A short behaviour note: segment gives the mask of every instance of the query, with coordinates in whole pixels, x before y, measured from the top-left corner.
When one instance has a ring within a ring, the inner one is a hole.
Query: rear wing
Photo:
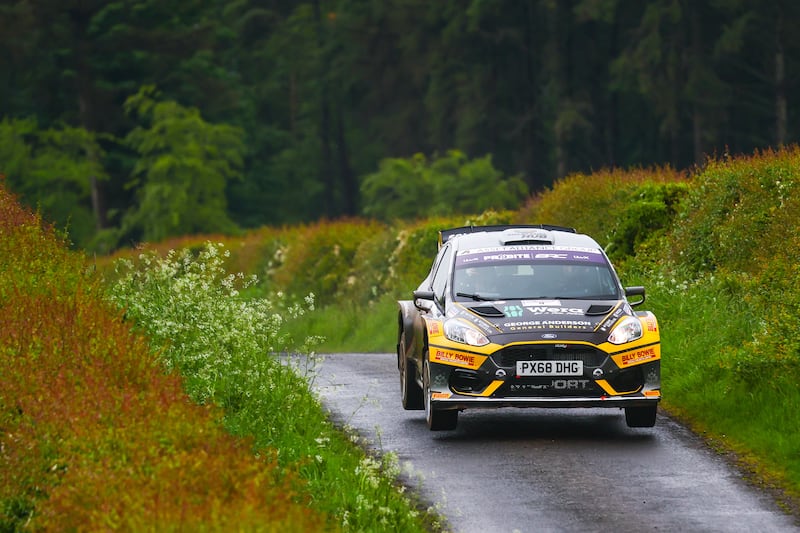
[[[475,226],[465,226],[456,228],[441,230],[439,232],[439,239],[438,244],[439,248],[455,235],[483,232],[499,232],[511,229],[539,229],[551,231],[559,231],[573,233],[577,233],[575,228],[544,224],[526,225],[497,225]]]

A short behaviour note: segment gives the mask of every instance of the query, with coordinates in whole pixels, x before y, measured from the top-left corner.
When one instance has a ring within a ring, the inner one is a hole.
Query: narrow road
[[[700,439],[667,417],[659,415],[655,429],[629,429],[620,410],[612,409],[504,409],[461,412],[458,429],[452,432],[429,432],[422,411],[403,411],[399,396],[399,379],[394,354],[327,354],[317,370],[314,387],[337,422],[352,426],[378,450],[395,452],[407,470],[406,482],[448,520],[449,530],[456,533],[533,532],[637,532],[646,531],[683,532],[800,532],[800,523],[779,509],[769,495],[750,487],[734,469],[704,445]]]

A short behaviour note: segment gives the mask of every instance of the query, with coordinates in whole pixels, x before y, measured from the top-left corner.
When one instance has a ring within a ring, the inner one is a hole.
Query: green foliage
[[[338,292],[346,290],[346,286],[352,283],[350,276],[354,258],[361,244],[383,231],[383,226],[375,221],[352,220],[345,220],[336,222],[321,222],[313,225],[296,228],[281,242],[281,246],[275,253],[271,270],[273,288],[295,295],[313,294],[316,300],[322,305],[330,303]]]
[[[243,131],[241,181],[225,179],[226,215],[245,228],[359,215],[359,182],[364,175],[384,172],[379,163],[417,153],[432,154],[455,148],[465,154],[491,154],[491,158],[460,175],[455,188],[450,169],[441,169],[448,194],[442,206],[433,188],[377,185],[365,211],[382,216],[381,195],[393,201],[389,217],[434,216],[516,206],[519,183],[510,183],[506,192],[481,188],[500,175],[522,175],[529,188],[537,193],[565,175],[613,166],[625,167],[668,163],[677,168],[692,168],[714,152],[749,153],[756,148],[785,145],[800,139],[800,123],[789,114],[798,104],[798,37],[777,28],[800,15],[800,3],[774,2],[764,8],[752,2],[723,1],[624,3],[614,0],[503,2],[311,2],[202,2],[198,0],[142,0],[80,3],[12,0],[3,4],[0,67],[0,118],[34,117],[43,128],[80,127],[101,139],[126,136],[132,124],[121,103],[142,85],[158,84],[167,101],[180,102],[212,124],[228,124]],[[99,211],[89,218],[84,196],[65,194],[58,217],[69,215],[74,240],[82,246],[95,221],[109,220],[117,231],[123,222],[122,214],[138,208],[145,197],[155,205],[174,199],[183,202],[181,184],[158,185],[145,194],[124,187],[138,158],[125,144],[101,141],[108,155],[101,165],[111,178],[95,189]],[[92,247],[140,240],[145,220],[140,217],[135,228],[107,235]],[[385,170],[393,176],[417,178],[414,170],[393,163]],[[415,197],[431,204],[428,211],[414,215]],[[223,222],[211,212],[209,218],[218,227]],[[166,213],[156,212],[160,219],[172,224]],[[171,226],[157,235],[173,235]]]
[[[91,200],[93,183],[108,180],[108,175],[102,164],[103,152],[94,134],[83,129],[63,126],[41,130],[33,119],[3,120],[0,124],[0,172],[5,173],[8,187],[18,193],[26,204],[40,210],[45,217],[62,229],[68,229],[70,238],[80,247],[89,246],[95,233],[97,223]]]
[[[624,254],[643,239],[647,231],[667,227],[679,201],[685,193],[686,186],[682,183],[683,175],[668,167],[664,168],[624,170],[620,169],[600,171],[589,175],[575,174],[559,180],[550,188],[535,197],[519,211],[515,221],[529,223],[546,223],[572,227],[597,239],[601,245],[619,248],[619,255]],[[648,227],[639,227],[644,222]]]
[[[610,241],[607,246],[606,251],[613,260],[623,260],[634,255],[642,247],[657,241],[672,227],[672,223],[677,213],[681,200],[688,194],[689,186],[684,182],[674,182],[672,183],[644,183],[633,192],[631,200],[626,206],[621,207],[621,211],[614,223]]]
[[[381,161],[379,171],[364,177],[361,188],[364,215],[386,221],[481,212],[488,209],[505,209],[517,207],[528,194],[527,185],[517,176],[507,178],[493,167],[490,156],[468,160],[465,154],[457,150],[449,150],[445,156],[435,156],[430,161],[421,153],[407,159],[390,158]]]
[[[127,260],[120,260],[116,283],[111,286],[110,299],[125,309],[126,317],[142,325],[144,332],[157,347],[164,346],[159,356],[168,369],[176,368],[187,377],[186,387],[191,397],[199,403],[213,402],[235,412],[246,390],[280,380],[281,368],[268,354],[284,350],[285,339],[279,333],[284,318],[271,301],[264,299],[242,300],[238,292],[256,282],[256,278],[226,274],[222,260],[230,253],[221,246],[208,243],[197,253],[186,247],[180,252],[170,251],[163,259],[151,254],[141,254],[137,265]],[[303,312],[303,308],[296,308],[290,319]],[[264,407],[273,410],[280,406]]]
[[[711,161],[696,177],[675,231],[675,252],[679,258],[696,272],[721,268],[756,273],[762,270],[765,259],[792,253],[785,245],[793,235],[792,229],[800,216],[800,201],[795,193],[800,183],[800,148],[792,147],[778,152],[768,151],[754,156]]]
[[[138,206],[126,214],[122,232],[139,231],[142,239],[157,241],[182,234],[235,231],[236,227],[229,218],[225,193],[227,181],[240,178],[244,147],[241,130],[225,124],[216,125],[205,122],[197,109],[184,107],[172,101],[158,101],[153,87],[145,87],[125,102],[126,111],[148,124],[136,128],[128,134],[124,141],[141,156],[133,170],[133,179],[128,186],[136,188],[139,201]]]
[[[283,330],[284,323],[296,323],[313,304],[308,299],[305,307],[279,305],[280,297],[274,294],[271,298],[242,298],[235,284],[245,276],[226,274],[222,260],[226,252],[222,246],[208,243],[197,255],[188,250],[167,253],[165,257],[143,256],[137,268],[129,261],[123,260],[120,265],[126,272],[111,288],[111,298],[125,309],[127,317],[135,322],[161,350],[158,357],[169,366],[180,369],[188,391],[196,401],[220,404],[225,410],[225,425],[233,434],[254,439],[255,450],[263,454],[277,448],[279,463],[287,467],[298,465],[298,471],[313,496],[312,507],[334,517],[328,528],[358,531],[396,530],[401,531],[423,531],[422,517],[409,499],[394,487],[401,472],[396,457],[390,454],[378,460],[366,455],[328,421],[317,398],[311,394],[308,385],[314,362],[313,353],[303,360],[279,359],[275,354],[295,345]],[[307,353],[317,339],[307,337],[299,341],[300,348]],[[327,236],[323,231],[315,230],[315,234]]]
[[[279,464],[274,451],[264,447],[259,457],[252,453],[252,440],[235,438],[221,430],[219,410],[189,403],[177,374],[167,374],[152,355],[152,347],[102,298],[104,289],[85,267],[84,257],[70,252],[34,214],[23,209],[5,188],[0,186],[0,368],[0,531],[105,530],[219,530],[234,527],[253,531],[322,530],[329,522],[320,512],[309,509],[310,497],[295,465]]]

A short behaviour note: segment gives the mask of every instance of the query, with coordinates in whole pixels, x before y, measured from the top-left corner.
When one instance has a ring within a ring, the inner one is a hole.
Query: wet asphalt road
[[[455,432],[429,432],[422,411],[403,411],[399,395],[399,378],[394,354],[327,354],[316,372],[315,387],[335,421],[352,426],[372,443],[374,449],[395,452],[406,470],[405,481],[425,500],[438,508],[448,521],[448,530],[459,533],[528,532],[635,532],[644,531],[687,532],[777,532],[800,531],[800,522],[779,509],[769,495],[744,483],[742,476],[686,429],[660,413],[655,429],[629,429],[619,409],[511,409],[462,411]]]

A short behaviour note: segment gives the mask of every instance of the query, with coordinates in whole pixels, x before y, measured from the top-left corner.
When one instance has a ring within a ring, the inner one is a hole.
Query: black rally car
[[[660,398],[660,336],[656,317],[650,312],[632,310],[646,299],[643,287],[623,288],[606,254],[595,240],[570,228],[543,225],[460,227],[440,232],[439,249],[428,276],[413,293],[413,300],[399,301],[397,351],[403,408],[424,410],[430,430],[455,429],[459,412],[465,409],[507,407],[622,407],[629,427],[653,427]]]

